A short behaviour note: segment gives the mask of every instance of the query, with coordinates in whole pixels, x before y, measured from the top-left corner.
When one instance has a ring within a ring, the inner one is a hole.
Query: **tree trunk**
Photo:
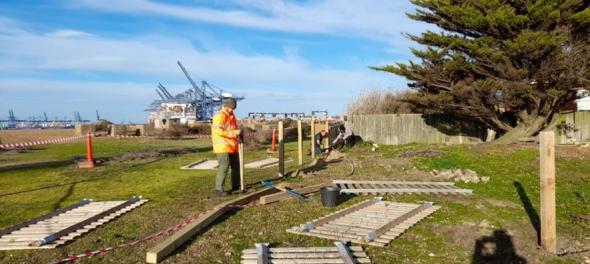
[[[522,139],[528,139],[541,130],[545,127],[547,120],[552,117],[538,116],[530,120],[522,121],[515,127],[511,129],[494,141],[492,143],[503,144],[508,144],[516,142]]]

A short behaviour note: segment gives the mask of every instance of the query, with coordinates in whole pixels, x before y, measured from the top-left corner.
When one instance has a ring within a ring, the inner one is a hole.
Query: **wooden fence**
[[[463,120],[461,120],[444,115],[401,114],[384,114],[382,115],[357,115],[349,116],[347,124],[352,127],[354,133],[366,141],[371,141],[379,144],[394,145],[413,143],[436,144],[446,143],[453,144],[458,144],[479,143],[485,141],[487,130],[481,125]]]
[[[567,144],[584,143],[590,141],[590,111],[581,111],[579,112],[574,112],[565,114],[561,114],[560,119],[560,123],[563,125],[560,125],[556,132],[556,141],[560,144]]]

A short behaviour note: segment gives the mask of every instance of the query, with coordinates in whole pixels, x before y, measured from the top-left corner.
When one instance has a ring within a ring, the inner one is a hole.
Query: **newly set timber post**
[[[312,159],[315,159],[315,118],[313,115],[311,118],[311,155]]]
[[[243,193],[245,191],[244,180],[244,155],[243,144],[242,140],[240,140],[239,147],[239,161],[240,185],[240,189]]]
[[[280,177],[284,177],[285,173],[284,166],[284,127],[283,121],[279,121],[278,123],[279,135],[279,175]]]
[[[326,114],[325,126],[326,124],[325,132],[326,130],[326,136],[327,134],[325,141],[325,148],[328,149],[330,145],[330,141],[329,134],[330,130],[329,123],[329,118]]]
[[[555,168],[555,138],[554,131],[544,131],[539,133],[540,153],[540,169],[541,207],[540,211],[541,215],[541,246],[547,251],[554,254],[556,253],[556,219]]]
[[[303,165],[303,140],[302,121],[300,117],[297,121],[298,135],[298,165],[301,166]]]

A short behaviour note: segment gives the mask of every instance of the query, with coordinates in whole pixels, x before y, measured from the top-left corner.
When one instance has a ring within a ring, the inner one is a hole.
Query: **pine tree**
[[[404,99],[424,112],[447,113],[460,117],[479,121],[502,136],[498,141],[508,142],[533,135],[553,121],[561,106],[574,95],[576,89],[590,88],[590,2],[582,0],[434,0],[411,0],[419,9],[408,15],[411,19],[435,25],[441,30],[424,32],[419,35],[406,35],[412,40],[425,47],[421,50],[413,48],[412,52],[420,61],[371,68],[406,77],[411,82],[407,85],[416,92]]]

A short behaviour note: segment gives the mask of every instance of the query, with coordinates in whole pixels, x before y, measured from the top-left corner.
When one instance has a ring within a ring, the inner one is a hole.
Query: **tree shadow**
[[[496,264],[505,263],[524,264],[528,262],[524,257],[517,255],[511,236],[504,229],[496,229],[491,236],[484,236],[476,240],[472,260],[472,264]]]
[[[464,136],[478,138],[485,142],[487,131],[483,125],[479,123],[472,121],[443,114],[423,114],[422,118],[426,124],[437,129],[440,132],[446,135],[451,136],[463,135]]]
[[[531,223],[535,229],[536,233],[537,244],[541,243],[540,242],[540,218],[537,212],[533,206],[521,183],[518,181],[514,181],[513,183],[519,196],[525,210],[529,218]]]
[[[57,210],[57,209],[61,208],[61,204],[70,197],[73,193],[75,186],[77,183],[75,182],[71,184],[70,184],[68,189],[64,195],[57,201],[53,204],[53,210]]]

